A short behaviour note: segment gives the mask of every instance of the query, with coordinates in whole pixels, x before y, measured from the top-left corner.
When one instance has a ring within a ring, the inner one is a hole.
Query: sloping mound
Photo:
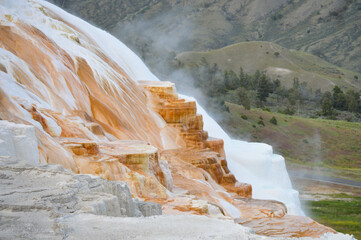
[[[361,82],[355,76],[361,77],[359,73],[354,72],[340,68],[310,54],[293,50],[289,50],[271,42],[242,42],[218,49],[207,52],[185,52],[178,55],[176,59],[187,64],[196,64],[204,57],[210,65],[217,64],[223,70],[232,70],[238,73],[241,66],[247,73],[253,73],[257,70],[264,71],[272,77],[280,79],[286,87],[292,87],[293,80],[296,76],[302,82],[306,82],[313,90],[320,89],[323,91],[330,90],[336,85],[342,86],[346,88],[352,88],[361,89]]]

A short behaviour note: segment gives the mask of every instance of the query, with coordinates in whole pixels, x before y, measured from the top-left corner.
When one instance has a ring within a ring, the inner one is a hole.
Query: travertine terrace
[[[287,215],[287,208],[283,203],[276,201],[258,200],[252,199],[252,185],[239,182],[228,168],[223,140],[209,135],[203,128],[203,116],[197,113],[197,102],[177,96],[173,82],[138,81],[152,75],[140,60],[126,47],[109,35],[70,15],[50,4],[39,0],[29,1],[21,0],[16,10],[1,5],[0,28],[0,120],[33,126],[32,135],[37,140],[38,152],[31,153],[43,164],[59,164],[75,173],[96,175],[103,179],[126,182],[133,197],[162,204],[164,214],[191,214],[231,220],[252,227],[257,233],[276,236],[311,236],[316,237],[333,230],[317,223],[307,217]],[[14,141],[18,144],[22,138],[15,134]],[[17,13],[19,8],[26,9],[26,14]],[[19,157],[24,156],[24,152],[19,152]],[[5,145],[0,142],[0,149]]]
[[[175,90],[174,84],[170,82],[153,82],[141,81],[140,85],[148,91],[148,98],[151,99],[151,105],[154,110],[161,115],[168,125],[176,129],[176,141],[180,148],[169,150],[164,150],[161,155],[162,157],[170,162],[172,158],[177,158],[182,160],[206,171],[212,178],[215,182],[221,185],[231,192],[236,193],[239,197],[252,198],[252,189],[251,185],[237,182],[234,176],[228,169],[223,146],[223,139],[209,138],[207,132],[203,130],[203,122],[202,115],[197,114],[196,102],[191,100],[187,100],[179,97]]]

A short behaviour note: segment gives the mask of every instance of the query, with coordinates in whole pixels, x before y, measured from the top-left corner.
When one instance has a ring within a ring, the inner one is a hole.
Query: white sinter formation
[[[0,13],[6,10],[7,12],[11,11],[11,16],[16,16],[23,21],[31,25],[35,26],[52,39],[58,45],[74,58],[80,57],[85,59],[95,74],[99,85],[109,85],[120,91],[116,86],[117,84],[108,80],[107,75],[112,74],[112,70],[106,71],[106,66],[100,65],[97,57],[93,52],[86,48],[79,47],[79,44],[64,36],[64,26],[59,22],[42,14],[38,14],[34,11],[40,9],[44,6],[60,16],[66,21],[78,28],[83,30],[96,44],[101,47],[104,54],[118,64],[133,81],[143,80],[160,81],[132,51],[117,39],[106,32],[93,26],[82,20],[45,1],[35,0],[30,2],[22,0],[10,1],[5,0],[0,0]],[[263,199],[277,200],[285,203],[288,208],[288,213],[296,215],[303,215],[298,197],[298,192],[293,189],[286,169],[283,157],[274,154],[271,146],[260,143],[250,143],[231,139],[213,119],[198,105],[198,112],[203,115],[204,125],[204,129],[209,132],[209,135],[224,139],[227,158],[229,168],[240,182],[246,182],[252,184],[253,188],[253,197]],[[63,96],[68,105],[74,107],[73,100],[73,95],[68,97],[65,90]],[[39,104],[38,98],[29,95],[29,103],[35,102]],[[4,14],[0,14],[0,21],[4,18]],[[84,45],[90,44],[86,42],[80,43]],[[76,33],[70,37],[76,38]],[[38,8],[34,7],[38,4]],[[13,95],[21,93],[17,92]]]

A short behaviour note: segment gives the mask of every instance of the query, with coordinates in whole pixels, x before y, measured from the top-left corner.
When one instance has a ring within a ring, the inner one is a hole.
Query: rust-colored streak
[[[241,216],[235,222],[253,228],[256,233],[272,236],[305,237],[318,237],[324,233],[335,231],[306,217],[289,216],[285,205],[281,202],[252,199],[252,186],[247,183],[239,183],[228,168],[223,139],[211,138],[203,128],[203,117],[197,113],[197,102],[179,97],[172,82],[140,82],[138,86],[120,65],[108,56],[96,42],[86,33],[86,29],[80,29],[44,7],[43,11],[58,24],[68,30],[64,33],[69,39],[68,31],[75,34],[74,41],[75,46],[79,45],[81,53],[88,51],[90,56],[82,56],[67,52],[49,37],[37,28],[20,21],[11,22],[11,27],[0,25],[0,47],[16,56],[5,63],[0,62],[0,74],[7,74],[10,87],[15,85],[24,93],[12,96],[0,87],[0,119],[31,125],[35,126],[41,162],[59,164],[77,173],[97,175],[104,179],[127,182],[134,196],[161,203],[165,213],[206,215],[230,218],[231,214],[224,204],[224,200],[239,210]],[[168,193],[176,188],[173,195]]]
[[[120,139],[131,139],[146,140],[158,147],[162,147],[159,134],[160,130],[152,120],[149,110],[147,108],[145,96],[137,89],[135,84],[129,80],[125,79],[121,84],[120,80],[117,81],[119,85],[125,93],[120,96],[115,94],[111,86],[105,86],[103,90],[95,79],[93,71],[84,59],[77,58],[78,64],[77,74],[82,82],[85,84],[88,91],[92,116],[109,131]],[[131,89],[132,92],[127,92],[127,89]]]

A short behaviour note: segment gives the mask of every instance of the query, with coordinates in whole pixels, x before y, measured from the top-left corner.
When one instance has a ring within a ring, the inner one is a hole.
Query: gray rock
[[[62,236],[72,231],[72,226],[64,226],[56,223],[59,218],[65,219],[71,216],[81,214],[89,214],[116,217],[136,217],[158,215],[162,213],[160,204],[147,202],[142,202],[138,200],[133,201],[130,191],[126,183],[122,182],[109,181],[90,175],[77,175],[57,165],[46,165],[35,167],[31,166],[17,165],[6,166],[2,165],[0,169],[0,236],[6,239],[42,239]]]
[[[135,217],[142,217],[143,215],[138,206],[138,205],[140,201],[139,199],[133,199],[134,204],[135,208]]]
[[[147,217],[157,215],[162,215],[162,207],[160,204],[152,202],[146,202],[141,201],[137,202],[138,209],[139,209],[143,216]]]
[[[65,170],[61,167],[47,166],[36,167],[6,166],[0,166],[0,172],[2,179],[2,187],[0,191],[0,207],[7,209],[30,209],[34,208],[39,209],[49,210],[59,215],[74,213],[90,213],[99,215],[116,216],[129,216],[131,217],[135,215],[135,209],[128,186],[122,182],[110,182],[99,178],[86,175],[77,175]]]

